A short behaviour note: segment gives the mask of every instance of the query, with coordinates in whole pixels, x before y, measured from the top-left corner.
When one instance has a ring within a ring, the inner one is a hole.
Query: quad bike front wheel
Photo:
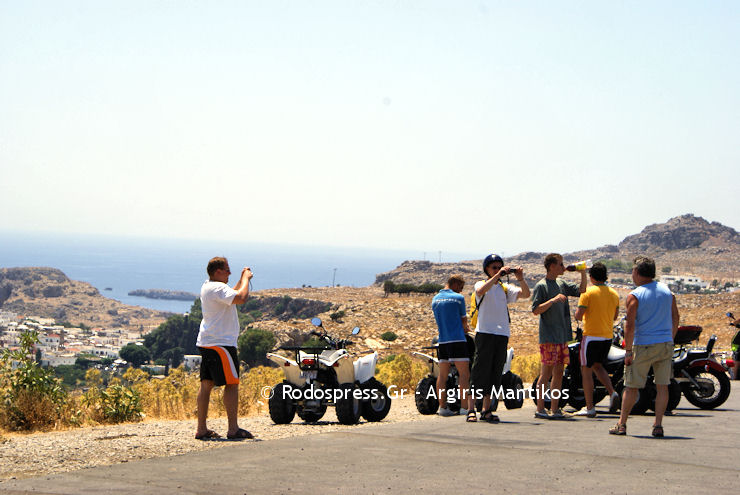
[[[346,425],[352,425],[358,423],[362,410],[362,402],[359,397],[358,390],[355,384],[346,383],[339,386],[340,393],[336,400],[335,409],[336,415],[339,422]]]
[[[390,410],[391,406],[391,400],[388,394],[386,386],[373,377],[369,379],[366,383],[362,385],[363,393],[363,399],[367,396],[368,400],[363,400],[362,405],[362,415],[367,421],[372,422],[380,421],[386,417]]]
[[[439,403],[437,398],[436,385],[436,378],[432,376],[427,376],[418,382],[415,392],[415,403],[418,411],[423,415],[431,415],[436,413],[439,407]]]
[[[505,395],[513,395],[512,398],[505,397],[504,402],[506,409],[517,409],[522,407],[524,402],[523,381],[519,375],[512,373],[506,387],[507,389],[513,391],[513,394],[509,392]]]
[[[273,392],[268,402],[269,412],[271,418],[275,424],[287,424],[291,422],[295,415],[296,409],[292,400],[285,391],[286,387],[290,389],[291,385],[285,381],[278,384],[273,388]]]

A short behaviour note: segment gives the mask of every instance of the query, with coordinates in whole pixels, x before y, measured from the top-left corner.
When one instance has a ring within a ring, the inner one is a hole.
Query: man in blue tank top
[[[632,278],[637,288],[630,293],[626,302],[626,321],[624,334],[625,350],[625,385],[619,422],[608,431],[612,434],[625,435],[627,418],[637,398],[638,389],[645,387],[648,372],[652,366],[654,373],[654,379],[657,390],[655,410],[655,421],[652,432],[653,437],[663,437],[662,419],[666,409],[668,400],[668,388],[672,373],[673,340],[678,329],[679,317],[675,297],[665,284],[654,281],[656,271],[653,259],[639,255],[634,261]]]

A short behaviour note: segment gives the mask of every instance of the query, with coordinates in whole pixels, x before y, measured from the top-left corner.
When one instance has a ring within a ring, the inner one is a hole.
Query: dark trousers
[[[502,382],[502,372],[506,361],[508,344],[509,337],[504,336],[477,332],[475,338],[476,350],[472,370],[472,383],[476,391],[481,390],[484,395],[492,395],[491,411],[495,411],[498,405],[498,401],[495,392],[492,394],[492,389],[499,390]]]

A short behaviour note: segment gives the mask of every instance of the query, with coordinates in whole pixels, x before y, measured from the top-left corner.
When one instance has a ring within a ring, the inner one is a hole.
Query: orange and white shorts
[[[198,347],[202,360],[200,370],[200,379],[213,381],[215,386],[232,385],[239,385],[239,368],[236,347],[230,346],[206,346],[204,347]]]

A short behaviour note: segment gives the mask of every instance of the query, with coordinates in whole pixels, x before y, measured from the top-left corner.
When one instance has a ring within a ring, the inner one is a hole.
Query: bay
[[[309,286],[366,286],[374,283],[376,274],[393,269],[405,260],[422,258],[419,252],[319,246],[298,246],[220,241],[186,240],[15,232],[0,232],[0,267],[45,266],[61,269],[70,279],[87,282],[97,288],[102,295],[129,304],[178,313],[188,312],[192,303],[188,301],[159,300],[127,295],[129,291],[140,289],[182,290],[197,294],[207,276],[205,268],[208,260],[214,256],[227,256],[232,270],[231,285],[236,284],[242,267],[250,266],[254,273],[252,290]]]

